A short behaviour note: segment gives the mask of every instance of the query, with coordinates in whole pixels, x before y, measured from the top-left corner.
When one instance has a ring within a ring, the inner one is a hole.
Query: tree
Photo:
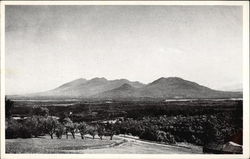
[[[65,121],[65,119],[69,118],[68,115],[69,114],[65,112],[61,112],[58,116],[59,116],[59,122],[64,123]]]
[[[55,133],[58,139],[61,139],[63,134],[65,130],[64,124],[63,126],[61,123],[58,123],[55,130]]]
[[[83,139],[85,139],[85,136],[88,132],[88,128],[87,130],[88,125],[84,122],[80,122],[82,123],[79,123],[78,128],[79,132],[80,132],[82,140]]]
[[[45,121],[45,127],[44,128],[46,133],[48,133],[51,137],[51,139],[53,139],[53,135],[56,131],[57,125],[60,123],[57,121],[58,120],[52,117],[47,117]]]
[[[87,130],[88,128],[88,133],[92,136],[93,140],[95,138],[95,134],[96,136],[98,132],[97,131],[96,127],[92,126],[88,126]]]
[[[105,134],[105,129],[102,125],[98,125],[97,128],[98,135],[102,141],[102,138]]]
[[[6,118],[10,118],[12,115],[12,111],[14,107],[14,102],[9,99],[6,99],[5,97],[5,112]]]
[[[218,131],[215,124],[210,120],[209,120],[205,122],[203,128],[204,128],[204,132],[203,136],[204,140],[202,141],[204,141],[204,145],[206,145],[210,143],[215,141],[217,136]]]
[[[43,135],[44,131],[45,118],[40,116],[34,116],[27,118],[24,123],[23,126],[24,127],[26,128],[29,133],[35,137],[38,137],[39,135]]]
[[[43,116],[48,116],[49,114],[49,112],[48,108],[39,106],[34,106],[32,109],[32,115]]]
[[[75,138],[75,134],[77,130],[78,126],[78,124],[77,123],[73,123],[69,118],[65,118],[63,122],[65,127],[66,138],[68,139],[68,132],[70,132],[72,134],[73,138],[74,140]]]
[[[116,129],[117,129],[115,124],[109,123],[106,128],[105,131],[105,136],[110,136],[110,140],[112,140],[115,133],[116,133]]]

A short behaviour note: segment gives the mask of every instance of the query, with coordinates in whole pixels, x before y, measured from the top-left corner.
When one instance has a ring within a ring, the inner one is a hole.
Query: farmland
[[[196,100],[167,101],[102,101],[80,100],[14,100],[14,106],[11,112],[13,118],[19,119],[21,126],[38,120],[47,122],[51,120],[65,127],[70,127],[69,132],[75,133],[75,140],[65,139],[64,135],[52,140],[46,135],[49,131],[41,131],[38,138],[29,128],[23,134],[30,132],[30,136],[24,136],[28,139],[7,139],[6,144],[6,153],[99,153],[119,153],[135,153],[139,152],[144,153],[156,152],[161,153],[202,153],[201,149],[193,151],[172,147],[167,148],[163,145],[177,145],[180,143],[202,147],[210,143],[224,144],[230,141],[234,140],[233,135],[242,133],[242,100],[216,99]],[[119,137],[121,134],[137,136],[139,139],[144,140],[149,143],[160,143],[161,145],[144,144]],[[59,119],[58,120],[46,117],[38,117],[34,110],[34,107],[47,110],[48,115]],[[81,140],[79,132],[81,132],[79,125],[86,127],[86,132],[84,132],[87,136],[86,140]],[[103,140],[97,139],[90,139],[87,134],[103,137]],[[44,145],[50,145],[50,148],[40,148]],[[9,125],[13,125],[13,121],[9,120]],[[20,150],[18,147],[26,148]]]
[[[242,100],[215,100],[211,99],[205,100],[198,100],[176,101],[136,101],[100,101],[82,100],[78,99],[78,100],[20,100],[15,101],[15,107],[13,110],[13,116],[28,116],[33,106],[40,106],[48,108],[51,115],[55,116],[59,116],[65,113],[73,112],[72,118],[76,121],[85,120],[83,121],[105,120],[114,119],[118,117],[137,118],[141,118],[145,116],[151,116],[166,115],[170,116],[177,115],[190,115],[209,114],[213,114],[219,112],[236,112],[238,116],[241,116],[242,110]]]

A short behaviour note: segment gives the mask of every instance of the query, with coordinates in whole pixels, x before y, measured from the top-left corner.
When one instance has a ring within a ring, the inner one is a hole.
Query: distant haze
[[[18,94],[45,91],[75,79],[82,78],[90,79],[96,77],[104,77],[110,80],[114,79],[125,78],[132,81],[139,81],[146,84],[161,77],[180,77],[215,89],[242,84],[242,7],[238,6],[6,6],[6,54],[6,94]]]

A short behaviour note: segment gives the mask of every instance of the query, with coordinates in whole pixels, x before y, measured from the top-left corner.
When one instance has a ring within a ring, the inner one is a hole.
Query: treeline
[[[60,140],[64,134],[68,140],[68,136],[70,133],[75,140],[75,133],[80,133],[82,139],[85,139],[86,134],[92,135],[93,140],[97,134],[101,140],[103,136],[110,136],[111,141],[115,132],[114,128],[111,124],[107,124],[97,123],[92,125],[82,122],[77,123],[72,121],[69,116],[63,116],[60,118],[53,116],[49,116],[49,109],[42,107],[33,107],[31,115],[23,119],[17,120],[13,119],[10,112],[6,116],[6,124],[5,133],[7,139],[18,138],[28,138],[42,136],[49,134],[52,140],[56,136]]]
[[[105,120],[116,119],[117,117],[121,117],[138,119],[142,118],[146,116],[159,116],[163,115],[172,116],[182,115],[187,116],[202,115],[204,114],[211,115],[222,112],[232,112],[237,113],[238,116],[242,116],[242,100],[235,101],[229,100],[222,101],[204,100],[198,100],[196,101],[182,101],[164,102],[160,102],[136,101],[105,103],[86,103],[82,102],[78,104],[66,106],[55,106],[51,103],[41,104],[43,107],[47,107],[49,109],[50,115],[59,116],[65,112],[72,112],[72,120],[75,122],[82,122],[80,121],[90,122],[96,120]],[[26,116],[30,115],[31,109],[35,104],[39,105],[38,103],[34,103],[27,101],[19,102],[19,101],[15,103],[15,108],[12,113],[18,116]]]
[[[139,138],[153,141],[157,141],[169,143],[182,142],[186,142],[204,146],[209,143],[225,143],[231,140],[232,136],[242,131],[242,121],[239,119],[234,119],[233,114],[227,113],[217,113],[219,114],[207,115],[186,116],[180,115],[174,116],[170,116],[146,117],[142,119],[138,120],[132,119],[128,119],[124,121],[116,123],[118,133],[123,134],[130,134],[135,136],[139,136]]]

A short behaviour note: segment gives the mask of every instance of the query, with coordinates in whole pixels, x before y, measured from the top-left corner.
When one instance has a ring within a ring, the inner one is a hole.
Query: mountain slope
[[[114,99],[126,98],[130,98],[134,97],[134,92],[135,92],[137,88],[134,87],[129,84],[126,83],[121,86],[117,88],[107,91],[100,93],[91,97],[95,98],[99,98]]]
[[[91,97],[105,98],[109,98],[113,99],[120,98],[164,98],[162,99],[171,98],[223,98],[242,97],[242,93],[232,92],[227,92],[214,90],[204,86],[202,86],[194,82],[189,81],[176,77],[171,77],[167,78],[161,78],[140,88],[134,88],[128,85],[104,92],[97,95]]]
[[[74,97],[87,98],[94,95],[99,94],[99,93],[114,89],[119,87],[126,83],[136,88],[139,88],[145,85],[139,82],[132,82],[128,80],[124,79],[114,80],[108,80],[104,78],[94,78],[90,80],[80,79],[69,82],[60,86],[55,89],[44,92],[33,94],[35,96],[51,96],[58,97],[56,96],[69,97]]]
[[[139,90],[140,95],[144,97],[163,98],[223,98],[238,97],[241,95],[234,92],[226,92],[214,90],[204,86],[202,86],[194,82],[189,81],[176,77],[170,77],[168,78],[161,78],[151,83],[144,87]]]

